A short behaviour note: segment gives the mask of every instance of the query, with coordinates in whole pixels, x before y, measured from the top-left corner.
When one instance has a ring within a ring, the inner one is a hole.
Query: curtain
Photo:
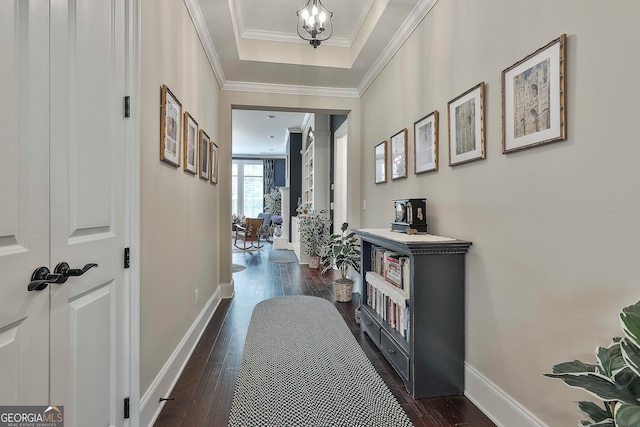
[[[263,171],[264,181],[264,195],[269,194],[275,187],[274,179],[275,171],[275,159],[264,159],[263,161],[264,173]]]

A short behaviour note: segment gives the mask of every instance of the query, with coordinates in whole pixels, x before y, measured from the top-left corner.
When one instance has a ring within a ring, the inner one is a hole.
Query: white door
[[[51,284],[51,350],[50,396],[51,404],[65,405],[66,426],[123,425],[123,405],[127,385],[123,378],[126,359],[126,320],[123,254],[125,243],[125,120],[123,110],[125,91],[125,0],[57,0],[51,2],[51,141],[50,162],[51,204],[50,209],[51,265],[66,262],[71,268],[81,270],[85,265],[98,264],[80,276],[69,278],[63,285]]]
[[[333,206],[334,210],[333,215],[334,233],[339,234],[341,226],[344,222],[348,222],[347,215],[347,186],[348,156],[348,145],[347,136],[348,126],[346,120],[336,131],[334,137],[334,204]]]
[[[0,145],[3,161],[0,170],[0,405],[46,405],[48,400],[49,351],[49,292],[28,292],[27,288],[32,274],[36,267],[49,265],[49,77],[49,0],[33,1],[10,1],[0,0],[0,90],[3,100],[0,105]]]
[[[1,404],[64,405],[66,426],[123,425],[123,401],[126,394],[128,317],[123,256],[125,241],[125,149],[126,137],[123,113],[125,90],[125,0],[0,0],[2,75],[1,84],[12,102],[2,103],[0,129],[13,137],[4,151],[16,161],[7,161],[1,172],[0,196],[8,203],[0,211],[0,266],[4,282],[0,288],[0,375],[8,374],[10,387],[0,386]],[[36,267],[45,266],[55,273],[56,265],[67,262],[72,273],[79,274],[85,265],[98,264],[79,276],[70,276],[65,283],[48,285],[44,290],[27,291],[30,275]]]

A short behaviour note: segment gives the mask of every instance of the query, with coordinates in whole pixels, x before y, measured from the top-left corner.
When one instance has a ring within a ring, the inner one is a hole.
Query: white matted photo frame
[[[166,85],[163,85],[161,89],[161,121],[160,158],[161,160],[174,166],[180,166],[182,115],[182,109],[181,104]]]
[[[414,123],[414,174],[420,174],[438,170],[438,121],[438,111],[436,110]]]
[[[566,76],[565,72],[566,54],[566,35],[564,34],[503,71],[502,76],[503,154],[548,143],[566,139]]]
[[[210,180],[211,184],[217,184],[218,180],[218,146],[212,140],[211,145],[211,159],[210,163],[211,169]]]
[[[448,103],[449,154],[449,165],[453,166],[485,158],[486,156],[485,145],[484,122],[484,81],[460,95]]]
[[[200,130],[198,149],[199,169],[198,167],[200,179],[209,180],[210,178],[210,146],[211,142],[209,137],[204,130]]]
[[[391,137],[390,141],[391,149],[391,180],[395,180],[405,178],[407,177],[407,129],[405,128]]]
[[[183,133],[184,137],[183,148],[183,165],[184,171],[195,175],[198,171],[197,169],[198,161],[198,124],[189,113],[185,111],[184,116],[184,128]]]
[[[387,182],[387,141],[385,140],[375,146],[374,151],[375,173],[375,183],[378,184]]]

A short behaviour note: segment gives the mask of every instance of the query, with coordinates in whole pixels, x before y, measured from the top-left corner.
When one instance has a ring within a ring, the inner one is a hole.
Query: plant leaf
[[[596,372],[597,365],[593,364],[587,364],[579,360],[573,360],[575,361],[565,362],[553,366],[552,371],[554,374],[573,373],[592,372]]]
[[[615,418],[615,422],[617,427],[636,427],[640,425],[640,408],[637,404],[633,404],[623,403],[616,409]]]
[[[636,403],[636,398],[626,388],[616,383],[611,379],[601,374],[590,372],[584,373],[545,374],[545,376],[553,378],[558,378],[562,380],[571,387],[579,388],[583,389],[597,398],[604,401],[622,401],[630,403]]]
[[[625,334],[636,346],[640,347],[640,302],[637,302],[636,304],[623,308],[620,314],[621,325],[623,330]]]
[[[620,345],[616,343],[607,348],[601,347],[596,347],[596,356],[603,374],[612,377],[625,366],[625,363],[621,353]]]
[[[620,343],[622,357],[628,366],[636,375],[640,375],[640,349],[635,345],[632,342],[629,338],[624,338]]]
[[[616,426],[613,419],[608,419],[600,422],[588,424],[586,424],[590,426],[605,427],[616,427]]]
[[[595,403],[590,401],[579,401],[578,404],[579,409],[584,413],[590,417],[593,421],[598,422],[608,419],[612,419],[612,415],[607,409],[603,409]]]
[[[614,376],[614,381],[629,390],[631,394],[635,396],[636,398],[640,398],[640,377],[628,367],[626,367]]]

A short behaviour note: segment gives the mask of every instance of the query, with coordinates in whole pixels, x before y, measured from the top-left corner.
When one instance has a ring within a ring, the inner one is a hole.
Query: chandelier
[[[325,41],[331,37],[333,30],[331,20],[333,13],[326,8],[320,0],[308,0],[307,5],[296,13],[299,18],[297,28],[298,33],[301,38],[308,41],[316,49],[322,41]],[[328,27],[329,31],[325,32]]]

